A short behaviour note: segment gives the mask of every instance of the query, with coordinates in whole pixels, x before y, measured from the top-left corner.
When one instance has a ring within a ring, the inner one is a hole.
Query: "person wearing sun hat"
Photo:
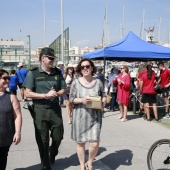
[[[16,69],[16,75],[18,79],[18,86],[20,90],[21,97],[22,101],[25,101],[25,97],[24,92],[23,83],[25,79],[27,74],[28,74],[28,69],[27,71],[24,67],[24,64],[22,63],[20,63],[17,65],[18,69],[17,71]]]
[[[57,67],[61,70],[62,74],[64,74],[64,63],[62,61],[58,61],[57,63]]]
[[[63,98],[65,102],[67,115],[68,115],[68,123],[71,124],[71,117],[72,109],[72,105],[69,100],[69,96],[71,84],[74,78],[74,71],[73,66],[72,64],[68,64],[66,68],[65,73],[63,76],[67,85],[67,88],[66,93],[63,97]]]
[[[34,121],[35,133],[36,140],[39,150],[41,160],[42,168],[44,170],[51,170],[51,165],[55,163],[55,157],[58,153],[58,149],[60,145],[63,138],[64,130],[62,116],[61,112],[61,108],[59,104],[59,97],[65,94],[66,83],[60,70],[53,66],[55,58],[54,51],[53,49],[46,47],[41,50],[39,58],[40,62],[40,66],[34,69],[29,72],[23,85],[25,88],[25,93],[28,98],[32,98],[33,102],[33,110],[30,111]],[[49,148],[49,131],[52,139],[51,145]]]

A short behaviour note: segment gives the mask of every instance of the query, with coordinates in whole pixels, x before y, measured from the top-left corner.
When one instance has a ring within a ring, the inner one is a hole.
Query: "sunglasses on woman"
[[[85,66],[81,66],[81,70],[84,70],[86,67],[88,69],[92,66],[88,65],[83,65]]]
[[[122,70],[123,69],[126,69],[122,67],[123,68],[119,68]]]
[[[0,78],[4,80],[7,81],[5,80],[10,80],[10,77],[9,76],[5,76]]]

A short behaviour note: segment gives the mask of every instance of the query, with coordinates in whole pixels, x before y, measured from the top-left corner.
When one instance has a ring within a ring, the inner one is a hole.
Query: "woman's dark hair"
[[[17,72],[15,70],[11,70],[11,74],[15,74]]]
[[[92,73],[92,77],[97,71],[97,70],[93,62],[89,59],[82,59],[78,64],[76,70],[79,74],[80,72],[81,77],[82,75],[81,70],[81,66],[82,62],[87,61],[88,61],[93,69]]]
[[[156,65],[159,67],[160,66],[164,67],[164,63],[162,62],[160,62]]]
[[[67,67],[65,73],[66,77],[68,74],[68,72],[71,67]],[[73,67],[72,76],[74,73],[75,72],[73,66],[72,69]]]
[[[3,74],[4,75],[6,72],[9,76],[9,74],[6,70],[2,69],[0,69],[0,76],[1,78]]]
[[[146,66],[147,70],[147,75],[148,79],[151,79],[152,75],[152,66],[150,65],[148,65]]]
[[[109,71],[112,73],[113,73],[114,69],[114,67]]]

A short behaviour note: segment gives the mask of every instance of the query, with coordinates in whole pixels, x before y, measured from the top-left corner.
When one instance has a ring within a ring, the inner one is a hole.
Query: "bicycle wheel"
[[[148,169],[151,170],[170,170],[170,140],[168,139],[163,139],[156,141],[150,148],[147,155],[147,161]]]

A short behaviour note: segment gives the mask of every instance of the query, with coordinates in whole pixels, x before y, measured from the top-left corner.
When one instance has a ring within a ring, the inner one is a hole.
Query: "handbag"
[[[106,98],[106,102],[108,105],[111,101],[112,97],[109,95],[107,95]]]
[[[91,96],[90,95],[86,96],[90,99],[91,99],[91,103],[87,104],[86,103],[86,108],[95,109],[101,110],[102,108],[101,96]]]
[[[106,103],[109,104],[110,104],[112,97],[110,95],[110,87],[109,85],[106,97]]]

